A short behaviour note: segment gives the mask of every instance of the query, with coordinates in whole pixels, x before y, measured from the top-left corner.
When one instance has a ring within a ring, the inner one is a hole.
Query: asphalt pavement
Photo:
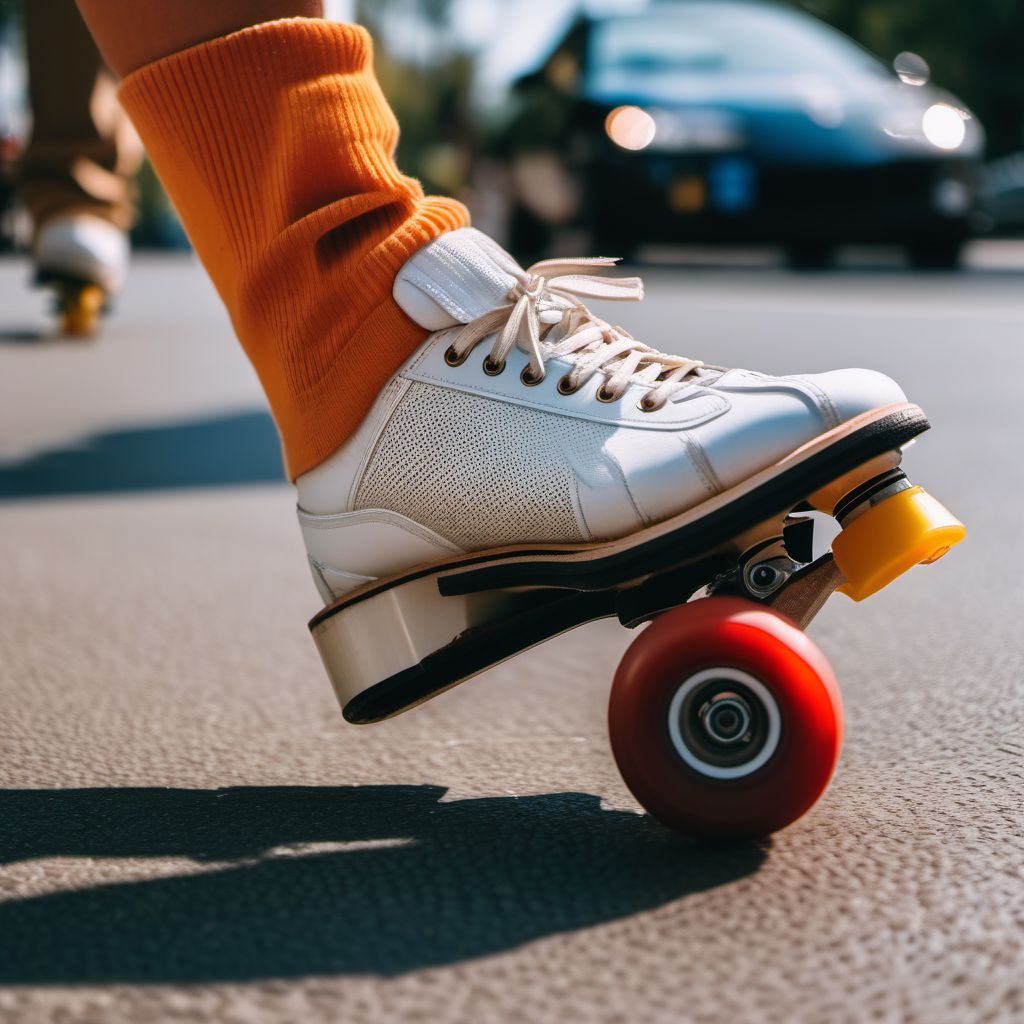
[[[810,629],[843,683],[848,735],[837,778],[819,805],[796,825],[766,842],[706,847],[671,835],[641,814],[615,772],[603,724],[611,671],[633,635],[613,623],[594,624],[545,645],[392,722],[360,728],[344,724],[304,624],[318,606],[261,392],[199,267],[190,258],[141,257],[101,340],[82,343],[53,339],[42,297],[28,290],[25,264],[0,262],[0,1021],[563,1022],[1008,1022],[1024,1020],[1024,575],[1021,381],[1024,377],[1024,243],[978,245],[965,273],[918,275],[868,259],[835,273],[794,275],[761,258],[659,260],[643,269],[649,296],[639,308],[615,307],[614,318],[653,345],[716,363],[792,373],[863,364],[895,375],[935,425],[907,454],[906,469],[969,524],[969,540],[937,565],[917,569],[862,606],[835,597]]]

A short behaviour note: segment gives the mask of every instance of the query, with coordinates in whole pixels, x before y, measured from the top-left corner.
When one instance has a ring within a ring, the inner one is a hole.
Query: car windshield
[[[772,7],[717,1],[713,3],[687,3],[672,11],[609,18],[596,25],[591,56],[593,69],[640,73],[690,72],[769,73],[885,74],[883,64],[842,35],[815,19]]]

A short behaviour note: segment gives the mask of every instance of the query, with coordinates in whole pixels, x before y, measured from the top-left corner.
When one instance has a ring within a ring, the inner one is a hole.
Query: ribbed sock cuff
[[[373,74],[371,37],[360,27],[310,19],[291,19],[254,26],[149,64],[125,78],[120,95],[195,247],[227,307],[236,330],[265,387],[282,438],[290,476],[298,476],[331,454],[352,433],[389,377],[425,337],[394,303],[391,292],[397,271],[414,252],[440,234],[469,223],[466,209],[454,200],[424,196],[418,183],[400,174],[392,158],[399,128]]]

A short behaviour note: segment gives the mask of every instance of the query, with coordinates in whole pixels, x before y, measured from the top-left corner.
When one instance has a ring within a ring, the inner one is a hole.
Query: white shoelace
[[[629,383],[639,383],[650,388],[640,405],[645,411],[655,411],[685,386],[685,378],[706,365],[698,360],[664,354],[639,342],[621,327],[613,326],[591,313],[580,299],[638,301],[644,297],[641,278],[604,278],[583,271],[616,266],[617,261],[606,257],[543,260],[530,266],[507,293],[508,302],[491,310],[460,328],[451,341],[445,359],[452,365],[460,365],[479,342],[497,333],[484,366],[488,373],[499,374],[511,349],[518,345],[529,354],[528,379],[524,370],[524,383],[537,384],[544,378],[547,359],[567,358],[572,367],[558,384],[563,393],[572,393],[599,372],[606,376],[597,396],[608,403],[621,397]]]

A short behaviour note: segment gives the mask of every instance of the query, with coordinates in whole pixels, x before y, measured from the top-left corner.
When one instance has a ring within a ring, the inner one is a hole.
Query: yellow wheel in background
[[[99,285],[88,284],[68,289],[61,298],[61,330],[65,335],[73,337],[89,337],[97,331],[104,308],[106,299],[103,289]]]
[[[918,485],[897,493],[866,510],[843,529],[833,542],[832,551],[837,565],[848,581],[838,589],[859,602],[881,589],[915,565],[934,562],[965,537],[965,526]]]

